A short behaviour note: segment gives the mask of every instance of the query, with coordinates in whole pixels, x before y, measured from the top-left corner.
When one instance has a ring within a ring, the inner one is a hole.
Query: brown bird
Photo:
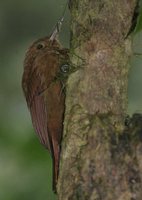
[[[65,106],[65,92],[63,91],[66,79],[67,79],[69,71],[69,60],[68,49],[63,48],[59,42],[56,38],[57,32],[57,28],[50,37],[46,37],[38,40],[31,45],[26,54],[24,65],[24,71],[22,81],[22,86],[30,112],[34,128],[39,138],[41,143],[49,150],[52,156],[53,160],[53,189],[56,193],[56,186],[58,177],[59,161],[60,154],[62,133],[63,127],[63,121]]]

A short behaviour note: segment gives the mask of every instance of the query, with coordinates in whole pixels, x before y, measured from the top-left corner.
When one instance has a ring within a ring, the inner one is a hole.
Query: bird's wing
[[[36,66],[33,71],[32,69],[32,73],[29,74],[28,80],[29,81],[24,81],[26,74],[27,73],[23,74],[23,89],[25,94],[28,107],[30,111],[31,116],[33,125],[37,133],[42,144],[51,151],[49,133],[48,134],[47,119],[47,109],[44,97],[44,92],[42,92],[46,89],[44,84],[42,82],[41,77],[41,75],[43,79],[43,74],[40,74],[38,69]],[[24,83],[26,82],[26,84]]]

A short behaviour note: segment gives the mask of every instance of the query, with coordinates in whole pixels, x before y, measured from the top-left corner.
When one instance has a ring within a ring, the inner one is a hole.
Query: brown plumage
[[[52,156],[53,160],[53,188],[56,192],[56,186],[58,175],[60,148],[63,126],[63,121],[65,106],[65,92],[63,91],[64,87],[64,82],[66,79],[69,68],[68,61],[69,63],[68,50],[63,48],[57,39],[46,37],[33,43],[33,45],[29,48],[25,58],[24,65],[24,71],[22,81],[22,86],[26,99],[28,107],[30,111],[33,125],[36,132],[39,138],[41,143],[49,150]]]

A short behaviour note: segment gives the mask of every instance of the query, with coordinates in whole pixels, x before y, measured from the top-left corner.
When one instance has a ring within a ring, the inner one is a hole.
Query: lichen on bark
[[[67,83],[66,102],[66,107],[62,148],[58,189],[59,200],[112,200],[116,199],[125,200],[140,199],[142,195],[141,192],[141,184],[140,169],[137,160],[137,158],[140,153],[136,153],[135,146],[131,139],[127,141],[127,137],[123,137],[126,133],[131,132],[129,125],[126,129],[125,120],[127,113],[127,92],[129,65],[129,60],[132,54],[131,45],[131,38],[128,34],[131,28],[135,7],[138,1],[134,0],[122,0],[118,1],[112,0],[73,0],[70,2],[71,20],[71,60],[76,69],[70,76]],[[140,152],[141,147],[140,145],[137,151]]]

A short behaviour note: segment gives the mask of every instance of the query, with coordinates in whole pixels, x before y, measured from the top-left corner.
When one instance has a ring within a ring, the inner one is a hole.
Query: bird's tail
[[[53,190],[56,194],[57,192],[57,185],[59,170],[59,162],[60,158],[59,160],[60,154],[60,149],[59,145],[56,145],[56,148],[54,148],[54,143],[53,146],[53,151],[54,151],[52,159],[53,159],[53,183],[52,181],[53,187],[52,185],[53,188]]]

